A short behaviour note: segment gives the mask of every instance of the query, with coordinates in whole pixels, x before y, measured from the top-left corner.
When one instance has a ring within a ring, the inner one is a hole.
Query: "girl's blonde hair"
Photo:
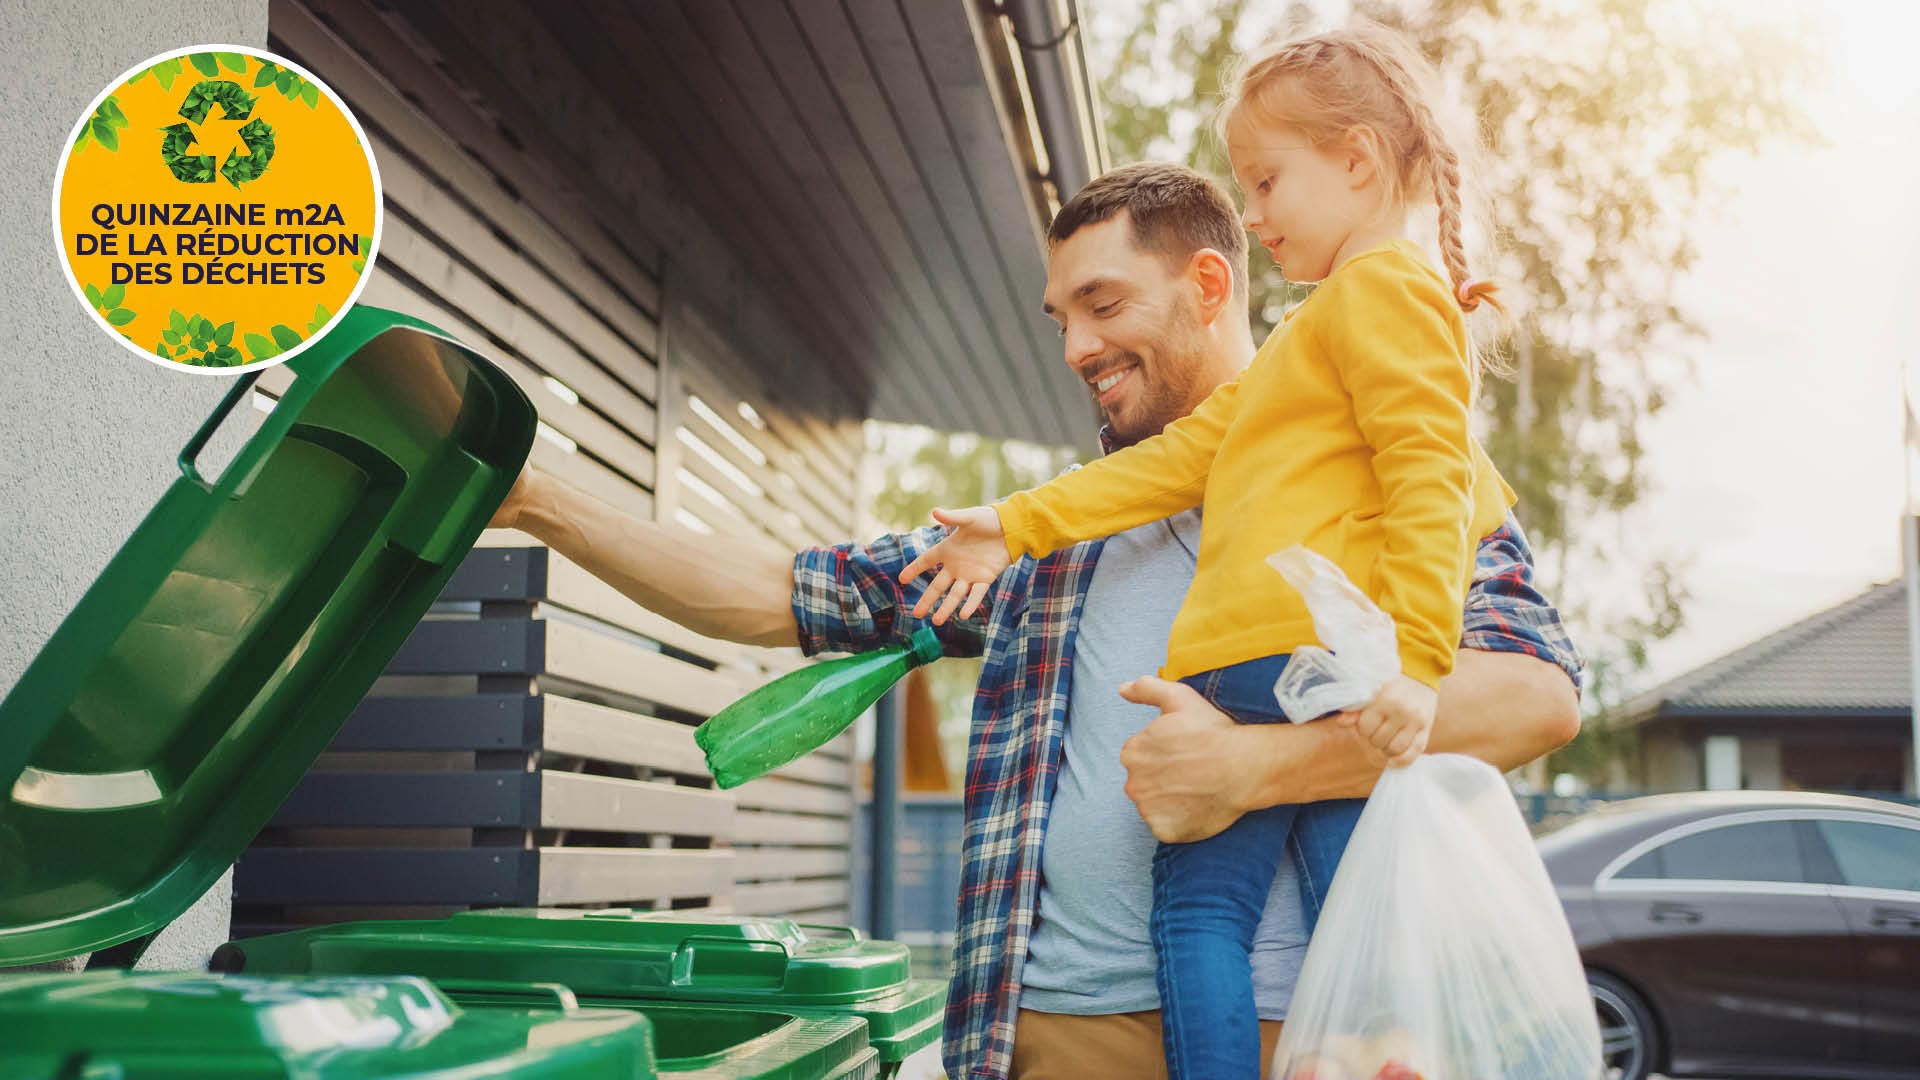
[[[1469,272],[1463,233],[1462,156],[1429,104],[1427,88],[1437,81],[1434,70],[1403,36],[1377,24],[1361,23],[1352,27],[1271,44],[1244,57],[1231,79],[1219,117],[1220,138],[1237,116],[1297,128],[1318,146],[1363,127],[1372,136],[1361,143],[1373,155],[1389,199],[1399,206],[1430,196],[1438,206],[1439,248],[1462,311],[1471,312],[1483,302],[1497,310],[1504,326],[1509,316],[1493,282],[1474,279]],[[1476,372],[1488,359],[1474,348]]]

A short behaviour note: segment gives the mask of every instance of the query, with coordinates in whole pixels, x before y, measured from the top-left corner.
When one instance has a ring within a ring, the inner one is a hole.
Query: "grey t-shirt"
[[[1037,921],[1023,973],[1019,1007],[1054,1013],[1097,1015],[1159,1008],[1150,931],[1151,859],[1157,843],[1124,791],[1126,773],[1119,760],[1121,745],[1158,715],[1157,710],[1120,699],[1116,687],[1133,678],[1157,672],[1164,661],[1171,624],[1193,578],[1200,531],[1200,513],[1197,509],[1111,537],[1100,552],[1076,637],[1064,751],[1043,849]],[[1255,942],[1253,965],[1256,1003],[1262,1019],[1284,1019],[1308,941],[1292,859],[1283,856]]]

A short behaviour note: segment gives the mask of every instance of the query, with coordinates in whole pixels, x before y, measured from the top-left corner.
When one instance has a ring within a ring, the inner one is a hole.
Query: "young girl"
[[[1221,129],[1245,204],[1245,223],[1292,281],[1321,283],[1275,330],[1243,373],[1161,434],[994,506],[934,514],[955,531],[904,569],[902,583],[940,567],[913,614],[971,615],[1010,561],[1120,532],[1200,504],[1205,508],[1197,572],[1171,632],[1163,678],[1182,680],[1241,723],[1282,721],[1272,688],[1294,649],[1316,641],[1311,618],[1298,594],[1263,560],[1296,543],[1330,558],[1395,620],[1402,672],[1362,709],[1340,716],[1401,766],[1424,751],[1436,706],[1435,685],[1452,667],[1477,538],[1499,527],[1514,497],[1468,432],[1478,362],[1462,314],[1493,298],[1491,285],[1469,279],[1462,244],[1459,163],[1420,88],[1431,72],[1404,41],[1377,27],[1294,40],[1247,58],[1223,107]],[[1323,896],[1357,816],[1355,800],[1256,811],[1204,842],[1161,846],[1155,857],[1152,925],[1169,1069],[1184,1080],[1257,1077],[1261,1065],[1248,950],[1280,857],[1293,841],[1309,896]],[[1444,278],[1404,236],[1413,207],[1430,198],[1438,205]]]

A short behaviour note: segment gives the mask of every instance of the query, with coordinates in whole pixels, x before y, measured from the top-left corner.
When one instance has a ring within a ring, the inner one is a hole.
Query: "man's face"
[[[1206,345],[1193,288],[1163,256],[1134,247],[1129,217],[1124,212],[1106,221],[1081,228],[1051,251],[1044,307],[1061,329],[1066,362],[1085,383],[1121,444],[1149,437],[1191,410],[1213,388],[1200,386]]]

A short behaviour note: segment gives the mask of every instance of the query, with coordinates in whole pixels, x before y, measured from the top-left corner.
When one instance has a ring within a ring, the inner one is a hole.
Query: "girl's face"
[[[1231,119],[1227,128],[1228,153],[1236,181],[1244,197],[1243,224],[1272,255],[1289,282],[1318,282],[1330,273],[1355,235],[1377,217],[1380,203],[1372,161],[1345,141],[1314,145],[1303,132],[1288,126],[1256,122],[1242,114]]]

